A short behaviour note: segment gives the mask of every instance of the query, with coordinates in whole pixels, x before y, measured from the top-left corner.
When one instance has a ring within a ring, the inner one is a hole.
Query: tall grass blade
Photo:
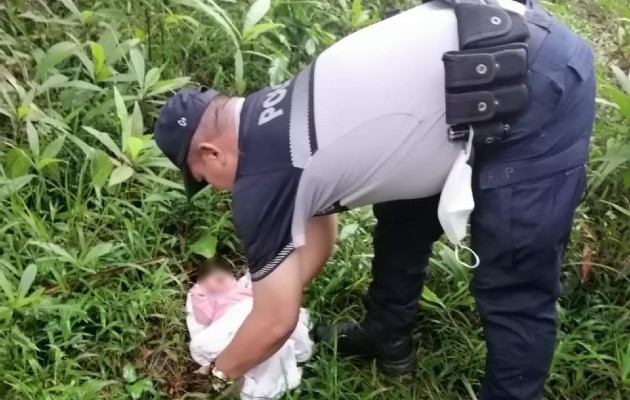
[[[23,273],[19,284],[18,291],[18,298],[25,298],[33,283],[35,279],[37,272],[37,268],[35,264],[29,264]]]
[[[243,32],[244,32],[250,29],[260,21],[266,14],[269,10],[271,6],[271,0],[255,0],[249,9],[246,15],[244,24],[243,28]]]

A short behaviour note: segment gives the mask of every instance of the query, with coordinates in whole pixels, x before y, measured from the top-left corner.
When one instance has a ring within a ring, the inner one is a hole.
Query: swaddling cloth
[[[245,375],[240,397],[244,400],[257,399],[277,399],[285,392],[298,386],[301,379],[302,371],[297,364],[310,359],[313,344],[309,337],[310,319],[307,310],[301,309],[297,326],[288,341],[272,356],[264,362],[251,370]],[[186,303],[187,317],[187,323],[191,338],[190,349],[192,357],[202,367],[208,366],[229,343],[240,326],[251,311],[253,303],[251,298],[243,300],[234,305],[222,316],[207,327],[199,324],[194,319],[190,298],[189,296]]]

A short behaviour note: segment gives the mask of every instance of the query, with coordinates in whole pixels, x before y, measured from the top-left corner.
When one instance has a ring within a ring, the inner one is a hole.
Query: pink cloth
[[[247,298],[253,297],[250,277],[247,275],[236,281],[233,288],[226,293],[220,294],[214,294],[206,293],[200,285],[196,284],[189,291],[194,318],[200,324],[205,325],[209,325],[218,319],[233,305]]]

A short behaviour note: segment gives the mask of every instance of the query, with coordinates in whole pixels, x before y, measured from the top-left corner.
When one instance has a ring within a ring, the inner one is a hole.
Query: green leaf
[[[188,25],[196,28],[200,25],[199,21],[187,15],[175,14],[170,14],[164,17],[164,23],[168,25],[176,25],[174,26],[180,25],[181,22],[188,23]]]
[[[158,68],[152,68],[147,72],[144,83],[144,88],[147,89],[151,89],[159,80],[161,74],[161,70]]]
[[[32,240],[28,242],[28,243],[39,247],[57,256],[62,261],[67,262],[73,264],[75,263],[75,257],[59,246],[53,243],[39,242],[41,241]]]
[[[27,174],[31,165],[30,160],[28,156],[22,149],[18,148],[12,148],[6,153],[6,157],[7,175],[11,178],[15,178],[23,176]]]
[[[65,141],[65,135],[62,135],[47,145],[42,154],[42,157],[53,159],[55,158],[62,148]]]
[[[89,58],[87,53],[83,51],[78,51],[75,53],[77,57],[81,62],[85,68],[88,75],[88,76],[92,77],[93,80],[96,80],[96,76],[94,62]]]
[[[132,383],[137,381],[138,379],[136,372],[136,370],[134,366],[130,364],[126,364],[123,368],[123,379],[128,383]]]
[[[144,144],[144,143],[142,139],[138,137],[133,136],[129,138],[128,147],[128,151],[133,161],[134,160],[135,160],[139,154]]]
[[[269,68],[269,72],[270,84],[274,86],[279,84],[285,81],[288,71],[288,59],[285,55],[280,55],[273,59],[271,67]]]
[[[164,80],[160,81],[153,86],[147,96],[154,96],[174,90],[181,88],[185,85],[190,81],[190,77],[179,77],[181,78],[176,78],[168,80]]]
[[[359,227],[359,223],[352,223],[350,224],[344,225],[339,235],[339,240],[342,241],[346,239],[355,234]]]
[[[623,381],[625,384],[630,386],[630,341],[628,341],[625,352],[623,356],[623,358],[619,356],[621,363],[621,374]]]
[[[22,348],[30,350],[38,353],[39,349],[32,340],[21,331],[17,325],[12,325],[11,331],[12,341]]]
[[[169,159],[162,155],[158,155],[142,161],[142,167],[153,167],[166,170],[180,171],[180,169],[172,163]],[[156,146],[152,143],[149,145],[154,147]],[[182,182],[179,179],[178,182]]]
[[[142,398],[145,392],[151,393],[155,393],[152,381],[148,379],[142,379],[134,383],[126,385],[126,390],[133,400],[138,400]]]
[[[422,297],[422,299],[432,305],[438,305],[442,308],[445,309],[446,307],[442,300],[432,291],[425,285],[423,288]]]
[[[14,293],[12,284],[8,281],[2,270],[0,268],[0,287],[4,292],[8,300],[12,303],[15,298],[15,294]]]
[[[37,272],[37,268],[35,264],[29,264],[23,273],[19,284],[18,293],[18,298],[25,298],[36,276]]]
[[[618,205],[608,201],[604,200],[599,200],[599,201],[608,205],[614,208],[618,211],[625,215],[626,217],[630,218],[630,209],[626,209]]]
[[[126,157],[122,153],[122,152],[107,133],[99,131],[90,127],[85,126],[82,128],[95,137],[109,150],[117,157],[122,160],[126,160]]]
[[[265,15],[269,11],[271,4],[271,0],[255,0],[249,9],[246,15],[244,24],[243,31],[246,31],[251,28],[259,22]]]
[[[623,1],[613,0],[598,0],[598,3],[606,7],[607,10],[613,15],[624,17],[627,19],[630,19],[630,8],[625,5]]]
[[[193,243],[190,247],[193,253],[200,255],[206,258],[210,258],[215,255],[217,240],[216,236],[210,234],[206,234]]]
[[[146,33],[143,29],[139,28],[134,28],[134,36],[138,39],[142,41],[144,41],[146,38]]]
[[[71,134],[70,133],[69,137],[72,142],[83,151],[84,155],[87,157],[91,156],[91,155],[94,151],[95,150],[81,139]]]
[[[117,88],[114,85],[114,97],[116,108],[117,114],[121,125],[123,125],[127,122],[128,116],[127,108],[121,95]]]
[[[613,87],[607,86],[600,88],[608,98],[614,103],[621,113],[626,119],[630,120],[630,96],[626,94],[622,91]]]
[[[98,77],[105,63],[105,52],[103,47],[101,44],[94,42],[90,42],[90,51],[92,56],[92,60],[94,65],[94,74],[95,74],[94,78]]]
[[[623,183],[624,189],[630,189],[630,168],[623,173]]]
[[[609,175],[630,161],[630,143],[626,144],[621,140],[616,140],[611,138],[607,141],[605,154],[599,158],[595,158],[594,161],[599,163],[595,171],[596,175],[596,179],[590,184],[590,190],[595,191],[604,181]]]
[[[360,0],[353,0],[352,4],[351,15],[351,23],[353,27],[355,27],[358,20],[363,12],[362,1]]]
[[[104,89],[98,86],[88,82],[80,80],[75,80],[67,82],[64,86],[66,87],[92,91],[101,92],[105,91]]]
[[[140,180],[146,183],[146,181],[150,181],[159,185],[162,185],[174,189],[181,191],[184,190],[182,183],[174,182],[154,175],[148,174],[144,174],[139,176]]]
[[[110,174],[113,169],[113,164],[110,157],[104,152],[100,150],[93,151],[90,162],[91,183],[95,188],[100,189],[104,187]]]
[[[19,120],[23,120],[26,116],[30,114],[32,109],[31,108],[30,106],[19,106],[17,109],[17,116]]]
[[[125,103],[121,95],[116,87],[114,87],[114,95],[117,113],[121,124],[121,148],[120,148],[122,152],[126,151],[128,144],[128,140],[131,135],[131,122],[128,115]]]
[[[97,79],[99,82],[103,81],[107,81],[113,75],[113,71],[108,65],[104,65],[102,69],[98,75]],[[132,80],[131,78],[130,81]]]
[[[18,79],[5,68],[4,65],[0,64],[0,76],[4,78],[15,90],[17,93],[19,98],[25,98],[26,92],[18,80]],[[7,103],[11,103],[10,99],[7,98]]]
[[[31,121],[26,121],[26,128],[28,140],[32,155],[35,157],[38,157],[40,153],[40,149],[38,133],[33,125]]]
[[[136,48],[131,48],[129,54],[133,71],[135,75],[136,79],[142,89],[144,87],[145,73],[145,62],[144,57],[140,51]]]
[[[126,165],[121,165],[113,170],[113,172],[111,173],[108,186],[111,187],[122,183],[131,178],[135,171],[130,167]]]
[[[81,19],[81,13],[77,7],[72,0],[61,0],[61,1],[66,8],[72,12],[72,14]]]
[[[200,0],[175,0],[175,2],[191,7],[195,8],[203,12],[213,19],[222,27],[226,34],[231,38],[232,42],[237,49],[239,46],[239,40],[238,36],[239,33],[234,24],[222,8],[212,1],[207,3]]]
[[[283,26],[282,24],[269,22],[267,23],[261,23],[253,26],[245,31],[243,35],[244,39],[243,40],[244,43],[249,43],[257,39],[262,34]]]
[[[620,68],[612,64],[611,68],[614,74],[622,88],[626,93],[629,97],[630,95],[630,76],[626,75]]]
[[[126,40],[118,45],[117,44],[112,54],[108,54],[106,45],[105,47],[106,51],[106,65],[115,65],[122,57],[128,53],[130,49],[137,45],[141,41],[135,37],[134,39],[130,39]],[[128,72],[132,72],[130,67]]]
[[[37,67],[35,79],[40,79],[46,75],[49,71],[64,60],[68,58],[73,54],[77,47],[76,43],[68,42],[61,42],[52,46],[46,53]]]
[[[70,79],[64,75],[60,74],[55,74],[50,76],[47,80],[40,85],[37,91],[38,95],[39,94],[43,93],[51,88],[56,88],[61,86]]]
[[[0,306],[0,320],[10,320],[13,314],[13,310],[10,308],[6,306]]]
[[[0,199],[7,197],[15,193],[28,184],[36,176],[31,174],[32,175],[27,175],[21,176],[17,178],[4,181],[0,180],[0,195]]]
[[[317,49],[316,44],[316,40],[312,37],[308,39],[305,45],[305,49],[306,53],[310,56],[312,56],[316,53]]]
[[[244,66],[243,59],[241,51],[237,49],[234,55],[235,69],[235,86],[237,94],[241,95],[245,92],[246,88],[246,84],[244,80]]]
[[[141,137],[143,133],[144,129],[143,120],[142,114],[139,106],[136,101],[132,114],[131,123],[131,133],[130,131],[131,136]]]
[[[37,162],[37,169],[42,170],[49,165],[51,165],[59,162],[59,160],[57,159],[50,158],[44,157],[40,157]]]
[[[109,242],[104,243],[100,243],[90,249],[90,250],[84,258],[83,261],[84,264],[89,264],[92,262],[97,260],[103,256],[111,252],[113,248],[113,244]]]

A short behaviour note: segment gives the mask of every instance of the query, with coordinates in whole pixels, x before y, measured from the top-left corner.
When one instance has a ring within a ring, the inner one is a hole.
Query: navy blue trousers
[[[560,276],[561,260],[570,234],[574,213],[585,187],[585,165],[593,125],[595,102],[595,82],[592,50],[584,41],[557,21],[548,18],[530,24],[531,29],[539,29],[545,36],[543,44],[533,59],[530,78],[531,100],[529,111],[517,121],[509,139],[497,147],[476,149],[473,184],[476,207],[471,217],[471,245],[482,261],[474,271],[470,289],[476,300],[487,346],[486,370],[479,396],[481,400],[537,400],[542,398],[545,379],[548,374],[555,346],[557,316],[555,304],[560,292]],[[393,332],[409,332],[415,322],[418,302],[433,244],[442,234],[436,211],[439,197],[391,202],[374,205],[377,222],[374,234],[373,280],[365,299],[368,318],[375,318]]]

